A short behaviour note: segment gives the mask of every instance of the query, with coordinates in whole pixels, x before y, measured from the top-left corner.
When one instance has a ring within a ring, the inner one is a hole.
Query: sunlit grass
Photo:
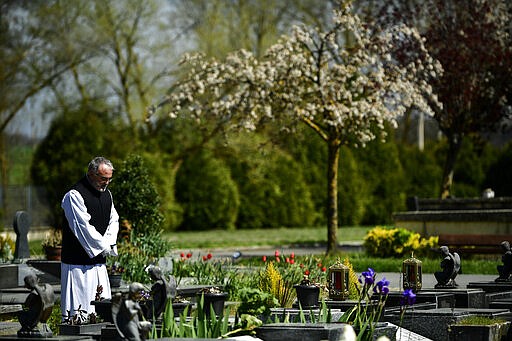
[[[197,231],[170,232],[165,234],[165,238],[173,243],[173,247],[181,249],[200,248],[209,248],[261,246],[266,246],[270,247],[288,245],[323,245],[327,243],[327,232],[326,228],[274,228],[267,229],[221,230]],[[338,230],[338,238],[339,242],[362,241],[367,231],[373,227],[343,227]]]

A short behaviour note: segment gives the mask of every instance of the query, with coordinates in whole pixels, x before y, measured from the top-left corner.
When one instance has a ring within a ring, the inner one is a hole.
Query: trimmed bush
[[[230,169],[226,166],[222,160],[216,159],[209,150],[205,149],[185,160],[178,172],[176,176],[176,198],[184,210],[183,219],[180,229],[203,230],[217,228],[223,228],[234,229],[240,203],[239,195],[237,187],[235,183],[231,178]]]
[[[368,232],[364,239],[364,247],[367,254],[374,257],[397,257],[410,256],[413,251],[415,255],[425,255],[433,248],[437,248],[438,237],[423,238],[417,233],[401,228],[393,228],[377,226]]]

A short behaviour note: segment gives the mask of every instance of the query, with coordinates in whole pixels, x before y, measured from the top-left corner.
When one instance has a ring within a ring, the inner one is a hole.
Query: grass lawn
[[[167,240],[171,241],[173,249],[182,249],[246,247],[256,246],[261,247],[271,247],[288,245],[293,246],[302,245],[306,246],[317,245],[327,245],[327,233],[326,228],[319,228],[286,228],[264,229],[253,229],[229,231],[224,230],[168,232],[163,235]],[[473,256],[469,258],[463,258],[463,273],[470,274],[497,274],[496,266],[501,263],[501,255],[494,255],[490,256]],[[362,252],[348,256],[356,269],[364,269],[371,267],[384,271],[400,271],[400,267],[403,260],[367,257]],[[374,227],[343,227],[338,230],[338,239],[339,243],[358,241],[363,241],[365,234]],[[424,273],[440,270],[440,260],[437,255],[433,253],[431,258],[422,259]],[[29,245],[31,257],[43,256],[41,244],[42,240],[30,240]],[[340,254],[335,256],[342,258],[347,255]],[[253,261],[259,264],[259,259]],[[318,257],[324,257],[321,253]]]
[[[229,231],[225,230],[194,231],[174,232],[166,233],[164,237],[168,240],[172,242],[174,248],[182,249],[195,248],[209,248],[261,246],[267,246],[269,247],[287,245],[304,245],[327,244],[327,230],[324,226],[318,228],[285,228],[263,229],[249,229]],[[362,241],[367,231],[374,227],[343,227],[338,230],[338,242],[353,241]]]

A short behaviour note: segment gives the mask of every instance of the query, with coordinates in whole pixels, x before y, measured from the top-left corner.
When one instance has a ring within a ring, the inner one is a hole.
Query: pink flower
[[[279,257],[280,255],[279,250],[275,250],[275,257]]]

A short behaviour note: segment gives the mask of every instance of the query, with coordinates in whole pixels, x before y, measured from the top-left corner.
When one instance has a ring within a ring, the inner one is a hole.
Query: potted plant
[[[62,242],[62,230],[55,228],[51,228],[45,235],[42,245],[47,260],[59,261],[61,260]]]
[[[312,282],[307,274],[305,274],[300,284],[294,285],[297,295],[297,299],[299,303],[301,308],[305,309],[309,309],[318,307],[319,298],[320,290],[320,284]]]

